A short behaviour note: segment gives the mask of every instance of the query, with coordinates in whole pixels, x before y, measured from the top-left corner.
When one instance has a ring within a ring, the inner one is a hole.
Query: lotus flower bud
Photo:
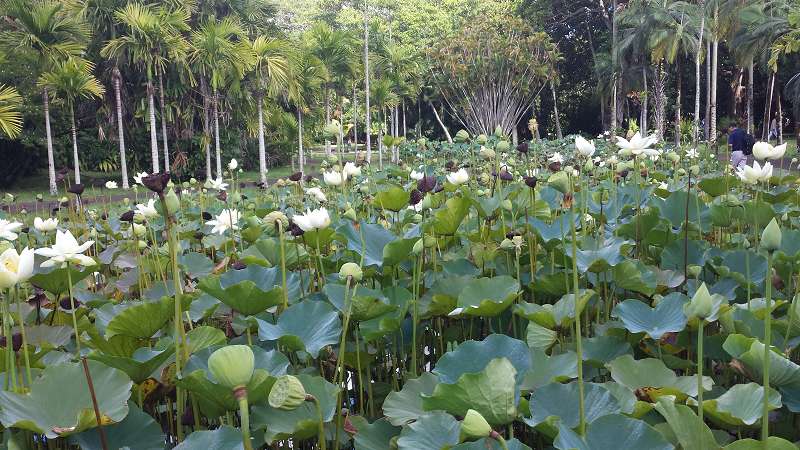
[[[458,142],[466,142],[470,137],[469,133],[465,130],[462,129],[457,132],[455,136],[455,140]]]
[[[368,186],[366,185],[361,185],[359,188],[359,192],[362,194],[369,194],[370,191]]]
[[[705,283],[702,283],[695,293],[690,302],[684,305],[684,312],[687,317],[696,317],[700,319],[706,319],[714,315],[714,299],[712,295],[709,291]]]
[[[562,193],[566,193],[570,191],[570,185],[569,178],[566,172],[560,171],[552,174],[547,180],[548,184],[558,191]]]
[[[420,204],[422,209],[425,210],[431,209],[433,205],[432,202],[432,197],[429,195],[425,195]]]
[[[412,253],[416,255],[417,255],[422,251],[424,247],[423,242],[424,244],[424,239],[418,239],[415,243],[412,249]]]
[[[481,134],[476,137],[476,143],[480,145],[485,145],[487,141],[488,138],[487,137],[485,134]]]
[[[363,272],[360,266],[353,262],[349,262],[342,265],[339,272],[339,278],[342,280],[346,280],[351,277],[356,281],[360,281],[363,277]]]
[[[702,268],[700,265],[696,265],[692,264],[687,266],[687,274],[689,277],[696,278],[701,274]]]
[[[173,189],[170,189],[164,197],[165,205],[169,213],[169,214],[173,214],[180,209],[180,201]]]
[[[686,174],[686,173],[685,169],[681,168],[680,167],[677,171],[678,175],[681,176],[685,176]]]
[[[462,440],[483,438],[491,435],[492,429],[490,425],[480,413],[469,408],[461,424],[460,433]]]
[[[285,375],[278,378],[272,387],[268,397],[268,401],[271,407],[283,410],[293,410],[301,406],[307,400],[307,395],[304,387],[302,383],[297,377],[290,375]]]
[[[425,248],[432,248],[436,246],[436,239],[432,236],[426,235],[424,238],[424,244]]]
[[[676,163],[680,161],[680,155],[679,155],[675,152],[670,152],[665,155],[665,158],[671,162]]]
[[[208,366],[211,373],[219,384],[234,390],[244,387],[250,382],[254,371],[254,355],[250,347],[243,345],[230,345],[221,348],[212,353],[208,360]]]
[[[506,199],[502,201],[500,205],[503,210],[508,211],[512,211],[513,207],[512,202],[508,199]]]
[[[350,219],[350,220],[355,222],[357,220],[357,216],[355,211],[352,207],[350,208],[349,208],[344,212],[343,217]]]
[[[412,219],[411,219],[413,223],[417,224],[421,223],[423,219],[422,215],[417,213],[412,216]]]
[[[510,250],[515,248],[514,242],[510,239],[506,238],[500,243],[500,248],[506,250]]]
[[[587,160],[583,167],[583,171],[588,173],[593,171],[595,167],[594,163],[590,160]]]
[[[141,238],[145,236],[147,232],[145,225],[135,224],[136,223],[132,224],[132,229],[135,236]]]
[[[689,169],[692,175],[696,176],[699,174],[700,170],[699,166],[697,165],[691,165]]]
[[[770,253],[771,253],[780,248],[782,237],[782,232],[777,222],[774,217],[763,231],[761,237],[760,248]]]
[[[510,144],[507,140],[502,140],[497,143],[496,147],[496,151],[498,151],[502,153],[507,153],[510,149]]]
[[[147,249],[148,245],[145,241],[141,240],[140,239],[137,243],[138,248],[141,250]]]
[[[501,125],[497,125],[494,131],[494,135],[499,138],[504,136],[504,131]]]

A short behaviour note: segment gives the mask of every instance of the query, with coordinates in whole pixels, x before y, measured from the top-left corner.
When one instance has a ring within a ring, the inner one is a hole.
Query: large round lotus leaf
[[[612,414],[601,417],[587,426],[586,435],[582,437],[564,424],[559,424],[559,433],[553,444],[556,449],[563,450],[617,450],[624,449],[673,450],[674,446],[665,440],[661,434],[645,422],[618,414]]]
[[[671,224],[673,228],[678,229],[682,228],[686,219],[687,210],[686,212],[687,196],[689,201],[688,216],[688,222],[694,224],[699,224],[703,221],[707,221],[707,214],[708,206],[701,200],[697,196],[694,192],[688,193],[685,191],[677,191],[672,193],[669,197],[663,200],[657,197],[652,197],[652,202],[660,212],[662,217],[666,218]],[[698,211],[700,215],[698,218]]]
[[[462,443],[450,448],[450,450],[503,450],[501,443],[499,441],[492,438],[483,438],[476,441]],[[507,450],[531,450],[531,448],[516,439],[510,439],[506,441]]]
[[[145,347],[140,348],[135,351],[131,357],[119,356],[111,355],[101,351],[96,351],[91,353],[87,358],[99,361],[108,366],[116,368],[123,371],[131,378],[134,383],[138,384],[146,379],[174,354],[174,346],[171,346],[163,350],[155,350]]]
[[[580,398],[577,381],[566,384],[552,383],[535,390],[531,396],[529,405],[531,417],[524,422],[533,427],[541,424],[545,424],[543,432],[547,433],[549,427],[551,437],[555,436],[559,423],[571,429],[577,427],[580,421],[579,406]],[[622,412],[620,406],[611,392],[602,385],[591,383],[584,383],[585,419],[587,424],[603,416]]]
[[[421,318],[428,318],[438,316],[446,315],[452,311],[456,306],[457,300],[459,295],[469,281],[475,278],[471,276],[459,276],[455,275],[440,278],[434,282],[430,289],[419,299],[418,312]]]
[[[749,338],[740,334],[731,334],[723,344],[723,349],[734,358],[744,364],[748,375],[753,377],[755,381],[762,381],[763,375],[765,345],[756,338]],[[800,385],[800,366],[785,357],[773,347],[769,354],[770,360],[769,375],[770,385],[777,388],[786,386],[788,387]]]
[[[490,278],[477,278],[467,284],[458,296],[457,307],[454,311],[472,316],[494,317],[504,311],[519,294],[519,285],[516,279],[509,276],[498,276]]]
[[[248,248],[243,253],[243,261],[247,264],[258,264],[264,266],[271,266],[280,267],[281,263],[280,254],[280,243],[278,239],[261,239]],[[308,258],[308,254],[303,245],[292,242],[284,242],[284,257],[287,270],[292,270]]]
[[[48,292],[55,294],[62,294],[68,292],[70,276],[73,286],[93,273],[96,269],[84,267],[80,268],[74,265],[70,265],[69,269],[57,267],[45,268],[37,267],[36,272],[30,279],[30,283]],[[70,274],[66,273],[68,269]]]
[[[546,304],[542,305],[533,303],[521,303],[515,304],[513,310],[514,314],[522,317],[543,328],[550,330],[554,330],[557,324],[554,316],[552,304]]]
[[[104,426],[103,431],[109,449],[120,449],[127,448],[141,450],[164,450],[165,435],[160,426],[150,415],[144,412],[135,405],[130,405],[128,415],[120,423]],[[70,442],[78,446],[83,450],[103,450],[99,432],[94,428],[70,437]]]
[[[52,439],[84,431],[97,425],[95,414],[82,363],[64,363],[47,366],[41,376],[33,381],[28,393],[22,394],[6,391],[0,392],[0,422],[6,427],[15,427],[42,434]],[[107,366],[99,362],[89,360],[88,365],[103,423],[116,423],[122,421],[128,413],[127,401],[131,394],[132,383],[129,377],[119,370]]]
[[[374,266],[381,267],[385,264],[393,265],[408,259],[411,255],[411,249],[417,239],[400,239],[393,233],[380,225],[363,222],[358,225],[348,222],[337,228],[337,232],[346,240],[347,248],[362,256],[364,266]]]
[[[226,343],[227,339],[224,332],[220,329],[209,326],[200,326],[192,329],[186,334],[187,348],[189,354],[192,354],[196,352],[215,345],[221,345]]]
[[[223,426],[213,430],[208,430],[196,431],[188,435],[184,441],[173,450],[193,450],[197,449],[210,450],[244,450],[241,431],[229,426]]]
[[[665,396],[658,399],[655,409],[663,416],[683,450],[690,450],[717,449],[719,446],[708,426],[704,423],[700,424],[699,418],[695,413],[693,409],[688,406],[674,403],[675,398],[671,396]]]
[[[557,341],[557,332],[553,330],[544,327],[532,321],[528,323],[526,331],[526,342],[530,348],[542,349],[546,350]]]
[[[346,304],[345,295],[346,286],[342,284],[327,283],[323,288],[323,292],[328,298],[331,303],[343,314],[347,313],[348,305],[352,320],[358,321],[369,320],[395,309],[395,306],[391,304],[381,291],[367,288],[359,285],[349,290],[348,294],[348,298],[349,305]]]
[[[762,284],[766,278],[767,270],[767,261],[764,256],[749,250],[733,250],[735,251],[725,252],[721,263],[716,267],[721,270],[742,285],[746,285],[749,283],[757,286]]]
[[[482,341],[466,341],[460,344],[455,350],[446,353],[439,359],[432,372],[437,375],[442,383],[454,384],[463,374],[480,372],[487,366],[490,361],[496,358],[505,358],[509,360],[516,371],[516,378],[518,385],[522,380],[525,374],[531,367],[531,358],[529,348],[521,341],[502,334],[493,334],[488,336]]]
[[[231,269],[221,275],[204,278],[199,281],[198,287],[218,299],[238,312],[245,315],[253,315],[263,312],[269,308],[283,303],[282,281],[279,267],[265,268],[258,265],[251,265],[239,270]]]
[[[468,213],[471,205],[469,199],[461,197],[454,197],[447,200],[443,208],[441,208],[434,213],[433,229],[436,235],[440,235],[451,236],[455,235],[458,228]]]
[[[611,335],[602,335],[589,338],[583,339],[583,360],[592,363],[596,365],[601,366],[621,356],[628,354],[632,354],[632,349],[630,344],[621,338]]]
[[[375,205],[380,208],[396,212],[400,211],[408,205],[410,195],[408,191],[399,186],[394,185],[385,190],[383,190],[375,194]]]
[[[405,425],[417,419],[427,412],[423,408],[423,400],[422,395],[430,396],[433,392],[438,382],[437,376],[429,372],[425,372],[418,378],[408,380],[400,391],[393,391],[388,394],[383,404],[383,412],[391,424],[397,426]]]
[[[697,381],[695,376],[678,376],[659,359],[651,358],[636,360],[630,355],[624,355],[607,364],[607,368],[610,370],[612,378],[618,383],[623,385],[634,391],[638,389],[645,389],[648,395],[653,399],[663,395],[697,396]],[[704,390],[710,390],[713,383],[712,377],[704,376],[703,381]]]
[[[590,248],[583,250],[578,250],[576,256],[577,268],[581,273],[590,272],[600,273],[607,270],[611,267],[615,266],[624,260],[621,250],[622,246],[628,243],[628,242],[619,238],[615,238],[602,242],[588,242],[584,245]]]
[[[559,355],[549,356],[543,351],[535,349],[530,349],[531,368],[525,375],[522,387],[523,390],[530,391],[549,384],[553,382],[563,382],[577,377],[577,357],[575,353],[570,351]]]
[[[280,315],[275,324],[269,323],[260,319],[256,319],[259,327],[259,339],[263,341],[278,341],[282,345],[293,351],[304,350],[315,359],[323,347],[337,343],[342,331],[342,325],[337,312],[327,302],[306,300],[291,306]]]
[[[365,418],[358,416],[350,416],[349,420],[357,432],[354,438],[355,450],[383,450],[391,448],[390,442],[392,438],[400,434],[401,428],[393,425],[385,418],[381,418],[370,424]]]
[[[179,264],[181,268],[189,277],[196,279],[207,276],[212,273],[214,266],[213,261],[205,255],[197,252],[191,252],[189,253],[181,254],[179,257]]]
[[[736,384],[716,399],[704,401],[703,408],[707,416],[727,425],[736,427],[745,425],[750,426],[755,424],[762,418],[764,395],[764,387],[755,383]],[[781,395],[770,387],[768,402],[770,411],[781,407]]]
[[[114,317],[108,322],[105,331],[106,340],[118,334],[143,339],[149,339],[168,322],[174,313],[174,299],[165,297],[158,301],[140,302],[130,302],[113,306]],[[105,309],[110,305],[104,305]]]
[[[734,442],[722,448],[725,450],[761,450],[765,448],[764,442],[759,440],[751,439],[743,439]],[[776,436],[770,436],[767,440],[766,448],[770,450],[797,450],[797,446],[791,442]]]
[[[452,416],[443,412],[433,412],[422,416],[414,422],[403,428],[397,442],[398,450],[412,450],[449,448],[454,445],[458,444],[461,424]]]
[[[257,406],[253,407],[251,414],[251,424],[254,429],[265,429],[265,439],[269,445],[278,440],[292,438],[298,440],[306,439],[316,435],[318,428],[318,416],[314,402],[306,402],[294,410],[284,410],[273,408],[264,402]],[[300,374],[296,376],[301,382],[306,392],[314,396],[320,403],[324,422],[330,422],[335,418],[338,388],[333,384],[318,376],[313,376],[305,374]]]
[[[458,416],[464,416],[469,409],[477,411],[492,425],[496,426],[508,424],[516,418],[516,400],[518,396],[515,379],[516,371],[510,361],[505,358],[498,358],[490,361],[482,372],[474,373],[467,373],[458,378],[455,384],[438,384],[430,396],[423,396],[423,406],[426,411],[443,410]]]
[[[649,296],[655,293],[658,282],[656,273],[647,266],[638,260],[626,260],[612,268],[612,278],[614,282],[619,289],[634,291]]]
[[[359,322],[358,330],[365,340],[369,342],[374,341],[398,330],[403,322],[409,309],[409,305],[413,299],[412,293],[408,289],[401,287],[391,286],[383,289],[383,293],[388,300],[393,309],[371,319]]]
[[[655,308],[651,308],[645,303],[639,300],[633,299],[626,300],[616,306],[613,311],[613,315],[621,320],[624,324],[626,329],[632,333],[645,333],[654,340],[659,340],[664,334],[681,331],[686,327],[687,319],[683,311],[683,306],[688,299],[685,295],[678,293],[672,293],[659,301]]]
[[[719,176],[704,178],[697,183],[700,189],[713,197],[717,197],[721,195],[729,193],[731,189],[740,184],[740,181],[738,177],[730,175],[717,175]]]

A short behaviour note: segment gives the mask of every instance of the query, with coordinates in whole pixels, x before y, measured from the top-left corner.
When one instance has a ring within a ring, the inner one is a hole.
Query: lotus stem
[[[279,244],[281,264],[282,289],[283,291],[283,310],[288,309],[288,295],[287,284],[286,263],[285,250],[284,233],[282,221],[277,219],[276,223],[278,231],[279,237]]]
[[[763,385],[764,391],[762,415],[762,440],[765,448],[768,448],[769,428],[769,394],[770,381],[769,377],[771,344],[771,307],[772,287],[771,278],[773,262],[772,257],[772,252],[769,252],[767,256],[768,268],[767,273],[765,299],[765,325],[763,365]]]
[[[243,444],[245,450],[253,450],[250,434],[249,408],[248,403],[247,391],[246,387],[241,387],[234,390],[234,395],[237,400],[239,408],[241,429]]]
[[[67,262],[66,266],[68,285],[68,292],[70,304],[73,327],[75,335],[76,347],[76,358],[80,356],[81,351],[80,340],[80,336],[77,324],[77,313],[74,301],[72,286],[71,268],[69,262]]]
[[[11,326],[10,325],[11,321],[10,306],[10,288],[7,292],[5,301],[2,303],[3,331],[6,341],[5,353],[6,359],[6,374],[5,389],[8,390],[10,389],[16,391],[17,388],[16,379],[15,358],[13,350]]]
[[[584,390],[582,365],[582,340],[581,336],[582,332],[581,324],[579,300],[579,282],[577,266],[577,240],[575,225],[575,221],[574,200],[570,204],[570,223],[571,233],[573,285],[575,325],[576,350],[577,364],[577,379],[579,394],[579,434],[583,436],[586,430]]]
[[[15,289],[15,296],[17,309],[17,313],[20,318],[20,330],[22,341],[22,347],[21,347],[26,368],[26,373],[28,381],[28,386],[32,385],[33,380],[31,372],[31,367],[29,355],[27,345],[27,337],[25,329],[25,325],[22,313],[19,291]]]
[[[702,431],[704,422],[703,397],[703,361],[704,329],[705,321],[703,318],[699,318],[697,345],[697,367],[698,411],[698,436],[702,435]]]
[[[307,401],[313,401],[317,415],[318,425],[318,445],[321,450],[326,450],[326,446],[327,446],[324,428],[324,419],[320,402],[317,398],[310,394],[306,396]]]

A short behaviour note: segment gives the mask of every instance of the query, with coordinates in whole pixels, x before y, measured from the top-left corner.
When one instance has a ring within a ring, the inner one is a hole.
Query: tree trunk
[[[754,63],[752,57],[748,66],[748,79],[746,99],[746,109],[747,131],[748,133],[752,133],[754,124],[753,112],[754,82],[753,78],[754,74]]]
[[[171,170],[168,142],[166,118],[165,95],[163,85],[163,74],[161,70],[158,71],[159,91],[159,97],[161,116],[162,136],[164,159],[164,164],[165,172],[170,172]]]
[[[205,179],[208,180],[212,178],[212,168],[210,144],[210,135],[209,98],[206,82],[204,78],[200,78],[200,87],[203,98],[203,127],[204,137],[203,141],[206,159],[206,166]]]
[[[263,114],[263,96],[258,94],[257,99],[258,123],[258,133],[259,155],[259,168],[260,180],[263,185],[266,186],[267,180],[266,150],[265,145]]]
[[[556,135],[558,139],[562,139],[563,137],[560,121],[557,104],[557,100],[554,86],[554,82],[550,79],[550,88],[552,96],[553,102],[553,109],[554,117],[555,121]]]
[[[437,111],[432,102],[429,101],[428,103],[433,111],[435,118],[440,126],[443,130],[447,139],[448,143],[452,143],[453,141],[452,137],[449,132],[447,128],[442,121]]]
[[[330,124],[330,92],[329,88],[328,83],[325,84],[324,93],[325,125],[326,126]],[[325,154],[330,157],[331,151],[331,142],[326,137],[324,144]]]
[[[617,43],[618,27],[616,19],[617,7],[617,0],[612,0],[612,66],[611,68],[612,72],[612,88],[611,111],[610,110],[611,118],[610,125],[612,137],[616,135],[617,123],[617,78],[616,74],[617,66],[617,59],[616,52],[613,50],[617,48]]]
[[[405,99],[403,99],[402,104],[402,113],[403,133],[403,137],[406,138],[407,136],[407,129],[406,112],[406,108]]]
[[[122,189],[129,189],[129,183],[127,171],[126,151],[125,146],[121,98],[120,75],[118,70],[115,66],[114,71],[114,86],[116,106],[116,114],[118,129],[118,138],[120,157],[120,166],[122,181]]]
[[[681,112],[682,90],[682,67],[680,54],[676,58],[676,88],[675,111],[674,137],[676,146],[680,146],[681,142]]]
[[[710,101],[709,134],[709,140],[712,145],[716,144],[717,138],[717,95],[718,59],[719,37],[715,34],[712,47],[712,68]],[[718,7],[714,13],[714,20],[716,26],[718,23]]]
[[[216,167],[216,175],[218,178],[222,177],[221,147],[220,144],[219,118],[218,105],[218,95],[216,87],[212,88],[213,104],[213,111],[212,109],[214,124],[215,145]]]
[[[656,76],[653,85],[653,98],[655,110],[656,134],[660,141],[664,139],[665,131],[666,114],[665,113],[665,99],[664,94],[665,74],[663,61],[659,61],[656,67]]]
[[[640,129],[642,134],[646,135],[648,130],[648,107],[649,97],[647,72],[648,68],[647,64],[645,64],[642,69],[643,75],[643,93],[644,97],[641,103],[642,113],[641,118]]]
[[[693,124],[692,144],[696,147],[699,133],[700,107],[700,93],[701,83],[700,79],[701,75],[701,56],[703,48],[703,37],[705,22],[705,14],[701,14],[700,33],[698,40],[698,46],[696,54],[695,67],[695,98]],[[700,0],[699,5],[702,12],[704,1]]]
[[[778,133],[777,140],[777,144],[779,145],[783,143],[783,121],[782,110],[780,90],[777,95],[777,129]]]
[[[379,112],[380,123],[378,135],[378,143],[379,165],[379,170],[383,171],[383,134],[385,122],[385,112],[382,108]]]
[[[303,143],[303,116],[302,109],[298,107],[297,113],[298,119],[298,162],[299,168],[301,173],[304,173],[305,158],[304,154]]]
[[[767,99],[765,107],[764,123],[763,128],[763,134],[762,139],[767,142],[769,138],[769,130],[771,119],[771,112],[773,100],[774,87],[775,83],[775,72],[771,72],[768,83],[767,94]]]
[[[150,133],[152,166],[153,173],[159,173],[159,152],[156,125],[154,90],[151,80],[148,80],[147,87],[149,110]]]
[[[353,93],[352,108],[353,130],[353,150],[354,154],[357,154],[358,148],[358,138],[357,115],[357,100],[356,83],[353,83]]]
[[[73,158],[75,181],[76,185],[81,183],[80,172],[80,167],[78,151],[76,127],[74,109],[73,105],[69,105],[70,111],[71,128],[71,132],[73,148]]]
[[[512,145],[516,148],[518,144],[518,130],[516,124],[512,129]]]
[[[371,149],[371,128],[370,105],[370,81],[369,58],[369,50],[368,11],[368,5],[367,0],[364,0],[364,57],[365,79],[365,136],[366,156],[367,164],[371,163],[372,150]]]
[[[710,132],[710,124],[711,92],[711,69],[712,57],[711,42],[710,40],[706,42],[706,51],[707,55],[706,60],[706,97],[704,123],[704,137],[707,142],[709,140]]]
[[[43,106],[45,118],[46,137],[47,145],[48,168],[49,180],[50,195],[56,195],[57,193],[56,177],[54,161],[54,154],[51,130],[49,110],[49,101],[47,88],[44,88],[43,93]]]

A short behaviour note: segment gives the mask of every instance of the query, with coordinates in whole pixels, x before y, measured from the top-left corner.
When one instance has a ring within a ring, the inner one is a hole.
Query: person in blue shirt
[[[731,158],[731,163],[734,169],[738,169],[741,166],[746,164],[748,151],[748,142],[749,134],[744,129],[740,128],[737,121],[732,121],[728,128],[728,142]]]

